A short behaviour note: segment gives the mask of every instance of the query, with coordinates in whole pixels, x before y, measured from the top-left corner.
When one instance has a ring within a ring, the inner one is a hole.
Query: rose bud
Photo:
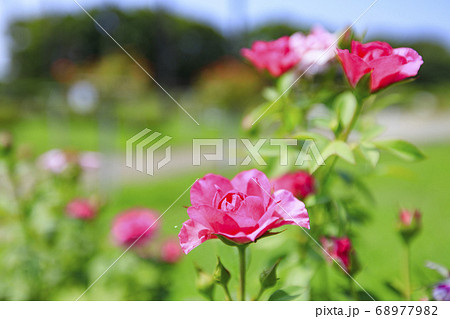
[[[399,230],[403,240],[407,243],[413,238],[417,235],[420,230],[422,225],[421,220],[421,213],[417,210],[413,213],[405,209],[401,209],[399,215]]]
[[[95,217],[97,213],[98,210],[96,206],[87,199],[86,199],[76,198],[78,199],[74,199],[67,204],[66,208],[66,212],[70,217],[78,219],[91,219]]]
[[[410,48],[397,48],[393,49],[388,43],[379,41],[363,44],[357,41],[352,41],[351,52],[346,49],[337,49],[337,55],[343,67],[346,76],[351,86],[355,88],[363,76],[370,73],[370,91],[375,92],[392,84],[417,75],[419,69],[423,62],[422,57],[414,50]]]
[[[155,235],[159,227],[158,219],[159,217],[157,213],[151,210],[143,208],[135,208],[126,211],[115,218],[111,231],[114,238],[119,245],[129,246],[133,244],[142,246],[150,241]]]
[[[161,260],[167,263],[172,264],[178,262],[182,256],[182,251],[178,241],[176,238],[170,238],[163,243],[161,249]]]
[[[338,237],[322,237],[320,240],[323,247],[326,252],[325,257],[331,264],[334,261],[338,262],[347,272],[355,273],[357,270],[357,265],[354,251],[352,247],[352,243],[348,237],[336,238]]]
[[[277,190],[284,189],[292,193],[295,197],[303,199],[309,195],[315,192],[315,181],[313,176],[303,171],[299,171],[294,173],[288,173],[280,177],[276,178],[271,181],[273,185],[275,191]]]

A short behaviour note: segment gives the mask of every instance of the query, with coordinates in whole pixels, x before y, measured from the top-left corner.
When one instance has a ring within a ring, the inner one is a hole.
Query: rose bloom
[[[265,174],[255,169],[238,173],[231,181],[219,175],[209,174],[195,182],[190,191],[191,206],[187,210],[190,219],[185,222],[179,234],[180,243],[183,250],[186,254],[206,240],[215,238],[219,235],[237,244],[243,244],[254,242],[270,230],[284,225],[295,224],[302,227],[309,228],[309,218],[304,203],[295,198],[290,191],[282,189],[271,193],[271,185]]]
[[[372,71],[370,89],[374,92],[387,86],[410,77],[416,76],[420,67],[423,63],[422,57],[414,50],[410,48],[399,48],[393,49],[388,43],[379,41],[363,44],[357,41],[352,41],[351,51],[338,49],[337,54],[342,65],[347,78],[351,85],[355,87],[359,80],[366,74]]]
[[[284,189],[290,191],[295,197],[304,198],[311,194],[315,192],[315,181],[313,177],[306,172],[302,171],[292,173],[288,173],[272,180],[274,190]]]
[[[167,263],[176,263],[181,258],[182,254],[182,252],[180,246],[178,242],[179,241],[174,238],[170,238],[163,243],[161,249],[161,260]]]
[[[74,199],[67,204],[66,209],[66,213],[71,217],[78,219],[91,219],[95,217],[97,213],[97,209],[88,199],[84,199],[76,198],[78,199]]]
[[[115,240],[121,245],[129,246],[135,243],[137,245],[143,245],[149,242],[154,236],[159,228],[158,217],[159,214],[151,210],[143,208],[135,208],[126,211],[115,218],[112,228],[112,234]]]
[[[347,237],[341,237],[343,238],[332,237],[328,238],[323,236],[320,240],[322,245],[325,250],[329,255],[324,256],[331,262],[333,262],[332,258],[337,261],[346,271],[349,271],[351,264],[352,245],[350,239]]]
[[[293,34],[290,38],[290,46],[300,59],[299,63],[297,65],[297,69],[301,72],[308,70],[308,74],[314,74],[323,71],[326,67],[327,63],[335,57],[335,51],[337,47],[337,39],[335,35],[328,32],[320,26],[316,26],[311,31],[309,35],[305,35],[299,32]]]
[[[38,166],[47,171],[58,174],[63,172],[67,168],[69,164],[69,160],[67,154],[63,150],[57,149],[53,149],[41,155],[38,159]]]
[[[438,301],[450,301],[450,279],[448,279],[444,281],[435,286],[432,293],[433,294],[433,298]]]
[[[252,45],[251,49],[245,48],[241,50],[241,55],[250,61],[258,70],[262,70],[266,69],[271,74],[276,77],[278,77],[292,68],[298,63],[300,59],[298,55],[290,46],[290,39],[288,36],[284,36],[276,40],[267,42],[263,41],[255,41]]]

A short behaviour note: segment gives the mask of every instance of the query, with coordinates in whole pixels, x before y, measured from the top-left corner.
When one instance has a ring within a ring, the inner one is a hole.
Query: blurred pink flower
[[[158,214],[151,210],[143,208],[135,208],[126,211],[115,218],[112,228],[112,234],[116,241],[121,245],[129,246],[134,243],[137,245],[143,245],[147,243],[152,239],[159,228],[159,223],[157,222]]]
[[[313,176],[303,171],[299,171],[292,173],[288,173],[279,177],[274,179],[271,181],[275,190],[285,189],[292,193],[295,197],[304,198],[311,194],[315,192],[315,181]]]
[[[82,169],[96,169],[100,168],[101,161],[100,154],[96,152],[82,152],[79,156],[78,161],[78,163]]]
[[[183,250],[186,254],[206,240],[215,238],[219,235],[237,244],[246,244],[254,241],[270,230],[284,225],[293,224],[309,228],[309,218],[304,203],[295,198],[292,193],[286,190],[281,190],[271,193],[271,185],[265,174],[255,169],[238,173],[231,181],[219,175],[208,174],[194,183],[190,192],[191,206],[187,211],[190,219],[185,222],[179,234],[180,243]]]
[[[320,240],[322,245],[325,250],[329,255],[324,255],[329,262],[333,262],[332,258],[338,262],[346,271],[349,271],[351,264],[352,245],[350,239],[347,237],[338,238],[336,237],[322,237]]]
[[[182,251],[179,244],[177,239],[173,238],[170,238],[165,241],[162,245],[161,250],[161,260],[167,263],[175,263],[180,259],[182,255]]]
[[[402,209],[400,210],[399,219],[402,226],[410,227],[413,222],[413,221],[418,222],[420,222],[421,216],[420,212],[417,210],[413,213],[405,209]]]
[[[399,48],[393,49],[388,43],[377,41],[364,44],[357,41],[352,41],[352,46],[351,51],[338,49],[337,54],[349,82],[354,87],[365,74],[371,72],[371,80],[370,89],[373,92],[410,77],[416,76],[420,67],[423,63],[422,57],[414,50],[410,48]]]
[[[263,41],[255,41],[252,45],[251,49],[243,48],[241,51],[241,55],[248,59],[259,70],[267,69],[272,76],[278,77],[289,70],[297,64],[300,58],[293,50],[290,45],[290,39],[288,36],[284,36],[276,40],[267,42]]]
[[[97,209],[88,199],[84,199],[79,198],[75,199],[74,199],[67,204],[66,209],[66,213],[70,216],[74,218],[81,219],[91,219],[95,217],[97,213]]]
[[[305,35],[300,32],[293,34],[290,38],[290,47],[300,59],[297,68],[301,73],[308,69],[308,74],[313,74],[318,73],[324,70],[328,62],[334,58],[336,54],[335,51],[337,47],[337,38],[334,34],[327,32],[323,27],[317,26],[311,30],[310,34]]]
[[[62,172],[67,168],[69,164],[69,160],[67,154],[63,150],[57,149],[52,149],[43,154],[39,157],[37,162],[38,166],[47,171],[58,174]]]
[[[450,279],[446,279],[446,280],[436,285],[433,290],[433,298],[438,301],[450,301]]]

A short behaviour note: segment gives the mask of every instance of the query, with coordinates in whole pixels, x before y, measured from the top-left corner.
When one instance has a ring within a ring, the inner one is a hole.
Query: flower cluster
[[[310,73],[316,73],[323,69],[327,62],[334,57],[334,51],[337,41],[336,36],[319,27],[315,27],[308,36],[299,32],[290,36],[285,36],[273,41],[255,41],[250,49],[245,48],[241,50],[241,54],[250,61],[260,70],[266,70],[275,77],[279,76],[295,67],[301,72],[305,71],[312,66],[316,66]]]
[[[72,166],[79,167],[84,170],[97,169],[100,167],[100,155],[95,152],[85,152],[79,153],[67,151],[59,149],[52,149],[41,155],[38,159],[37,163],[40,168],[46,171],[56,174],[62,173]]]
[[[288,71],[294,69],[311,74],[317,73],[324,70],[331,60],[337,57],[351,86],[355,87],[364,75],[370,75],[370,91],[375,92],[392,84],[417,75],[420,67],[423,63],[422,57],[414,50],[410,48],[392,48],[388,43],[377,41],[364,44],[357,41],[351,41],[351,50],[337,48],[338,38],[320,27],[315,27],[307,36],[299,32],[289,36],[285,36],[273,41],[266,42],[262,41],[255,41],[250,49],[242,49],[241,54],[251,62],[260,70],[266,70],[274,76],[278,77]]]

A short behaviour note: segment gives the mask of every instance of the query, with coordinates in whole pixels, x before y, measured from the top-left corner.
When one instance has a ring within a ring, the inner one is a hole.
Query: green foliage
[[[416,161],[424,159],[425,155],[415,146],[408,142],[400,140],[387,140],[385,141],[379,141],[373,142],[376,146],[387,151],[400,158],[409,161]]]
[[[157,78],[165,83],[176,80],[182,84],[188,83],[198,71],[205,66],[223,56],[225,52],[225,40],[220,34],[211,28],[195,22],[175,16],[163,11],[135,10],[126,12],[115,8],[91,10],[91,14],[106,30],[110,35],[128,51],[135,55],[143,56],[150,64]],[[77,66],[88,63],[110,53],[120,51],[117,45],[83,12],[68,16],[55,15],[26,21],[17,21],[9,28],[14,42],[13,60],[14,72],[17,76],[24,78],[30,77],[35,78],[50,77],[55,68],[55,62],[65,59],[71,61]]]

